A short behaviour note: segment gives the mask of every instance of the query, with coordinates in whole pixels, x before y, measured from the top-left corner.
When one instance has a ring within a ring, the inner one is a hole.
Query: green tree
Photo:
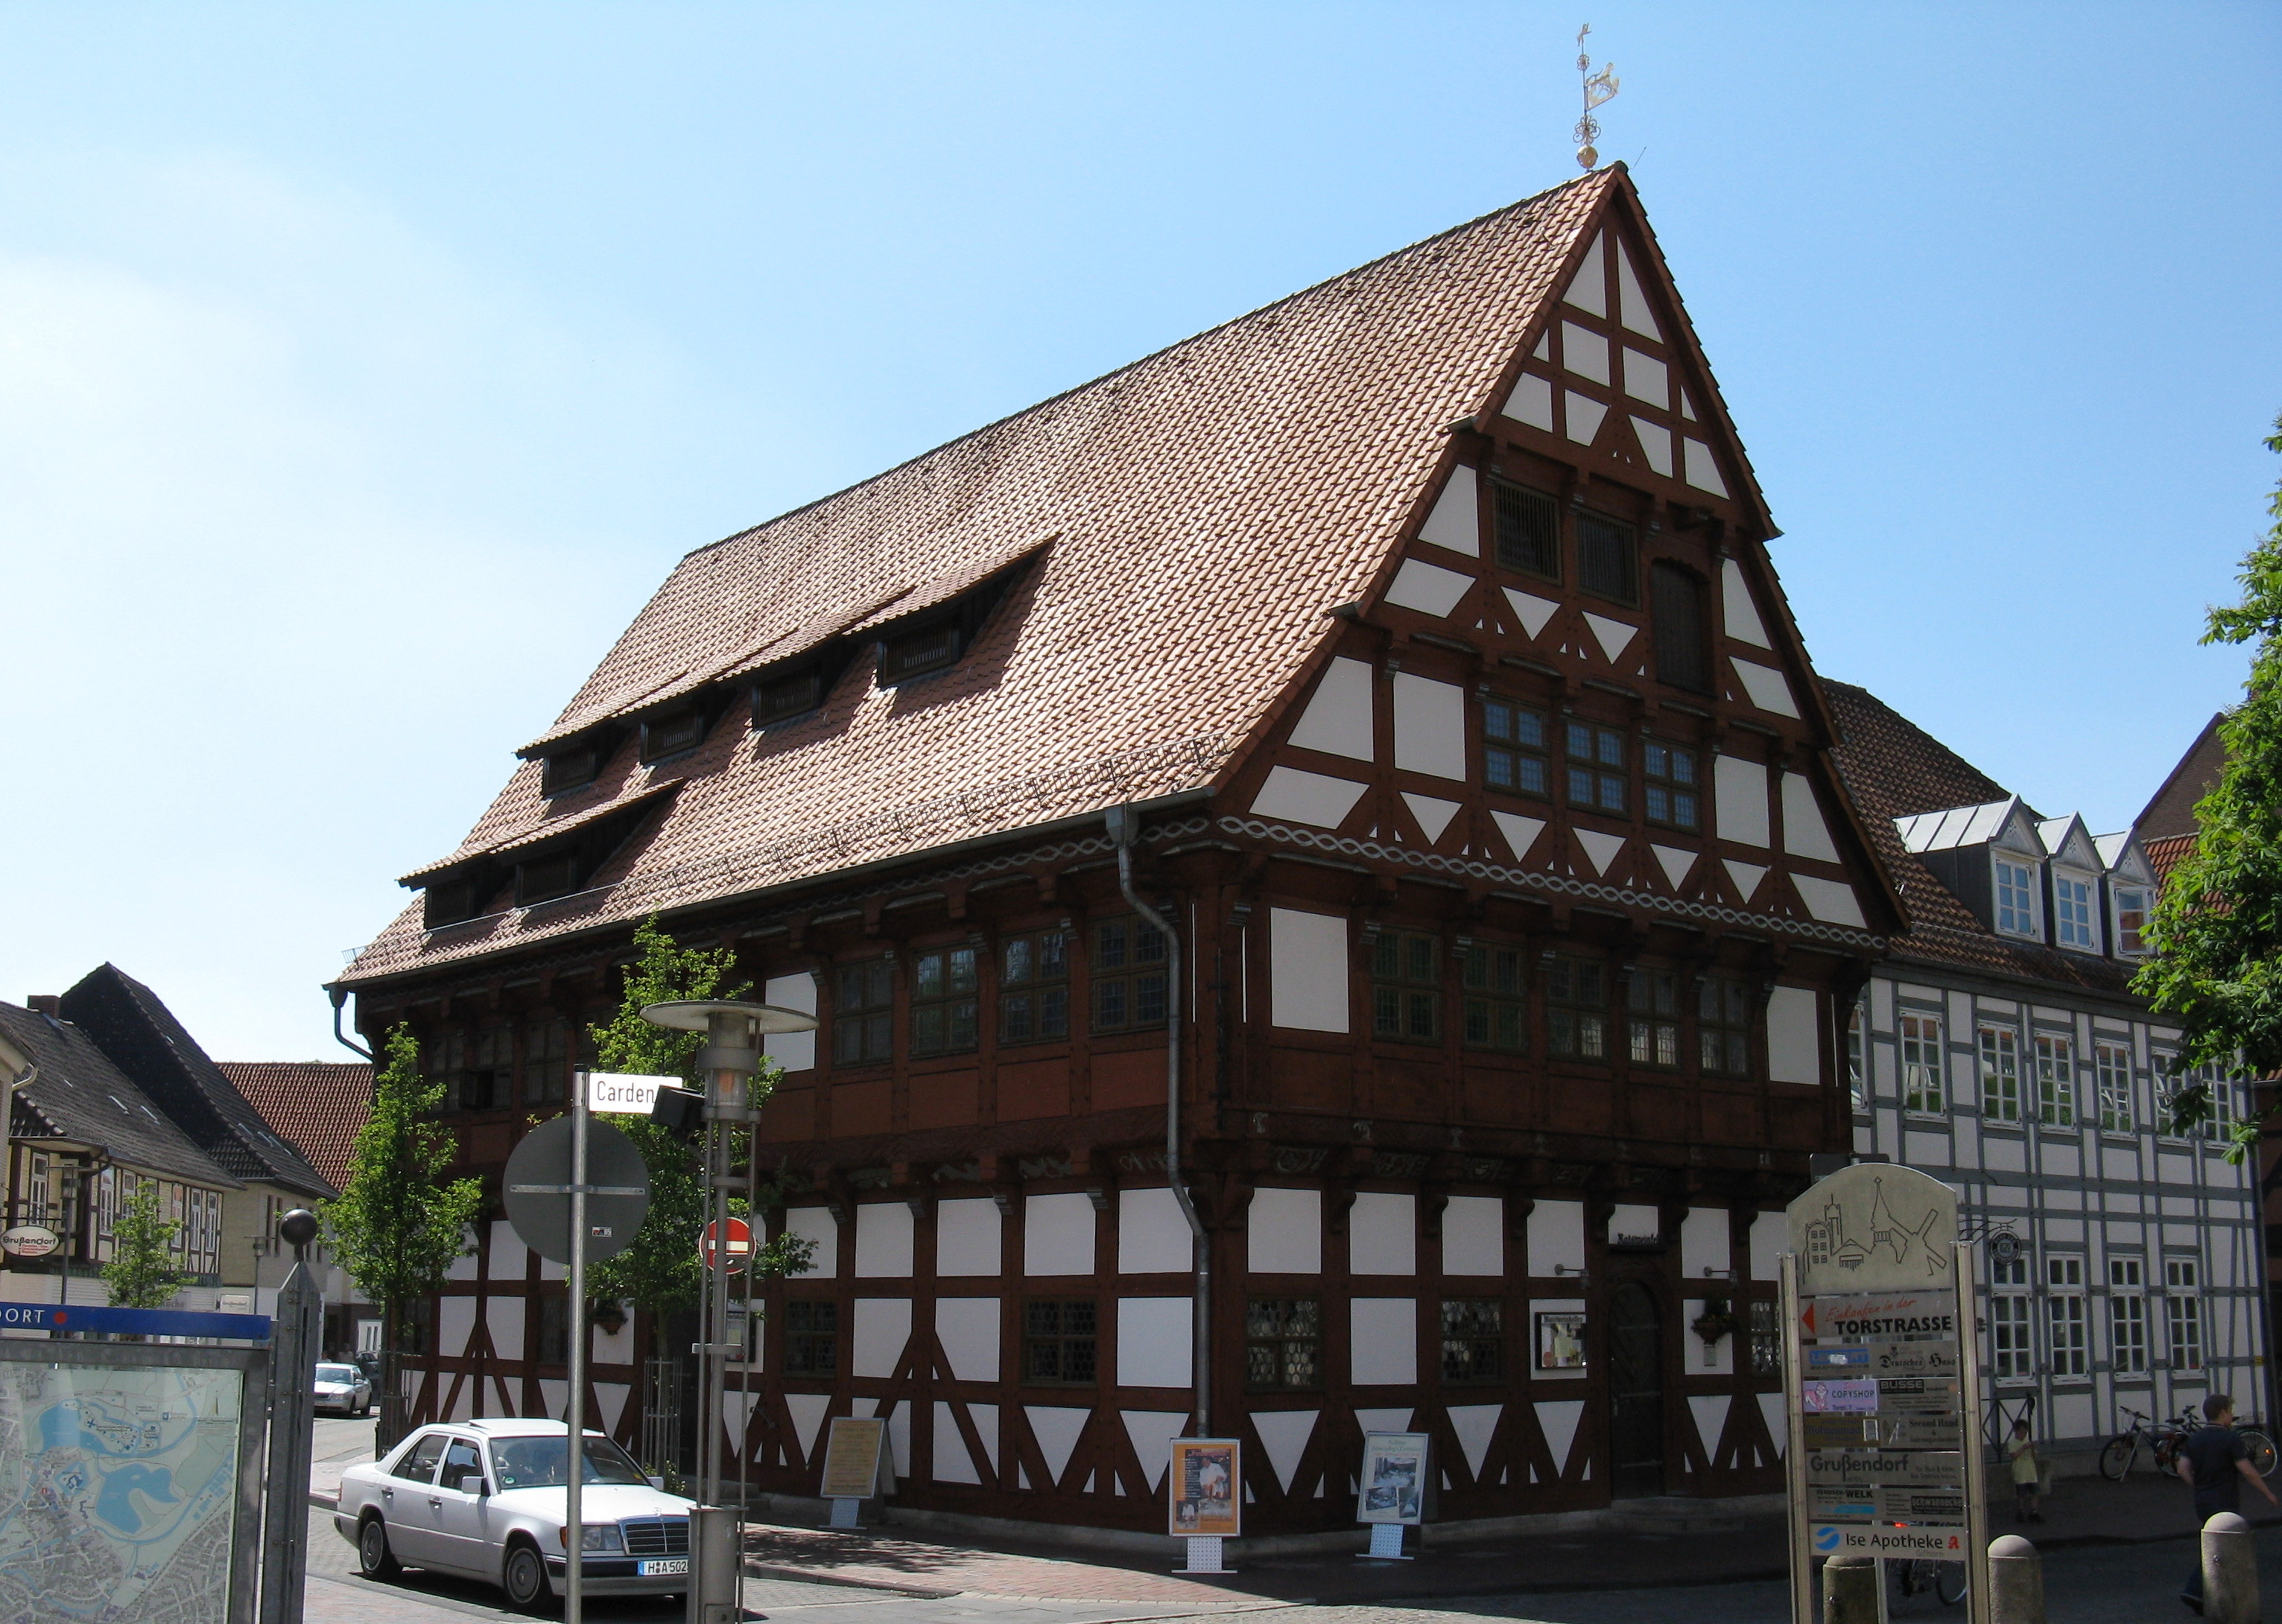
[[[595,1300],[624,1299],[649,1313],[654,1351],[662,1348],[666,1314],[697,1304],[706,1284],[698,1244],[710,1216],[699,1150],[642,1117],[618,1117],[614,1123],[626,1132],[641,1153],[649,1174],[652,1196],[644,1223],[626,1251],[588,1265],[589,1292]],[[661,1002],[747,997],[750,983],[726,984],[735,967],[732,951],[681,948],[652,917],[635,932],[636,960],[625,971],[621,1005],[609,1021],[590,1027],[599,1070],[676,1078],[695,1084],[695,1060],[703,1034],[657,1027],[640,1014],[644,1006]],[[753,1264],[762,1278],[775,1278],[805,1270],[811,1247],[797,1237],[783,1236],[759,1249]],[[749,1088],[756,1107],[766,1101],[782,1070],[765,1059]],[[740,1199],[730,1205],[738,1216],[750,1216],[750,1204]],[[772,1193],[756,1189],[765,1205]]]
[[[112,1306],[136,1309],[155,1309],[164,1306],[188,1281],[188,1277],[175,1265],[175,1244],[182,1225],[162,1216],[157,1185],[146,1180],[122,1205],[113,1221],[113,1257],[100,1270]]]
[[[2212,1064],[2230,1077],[2261,1078],[2282,1073],[2282,480],[2268,507],[2274,523],[2242,562],[2240,603],[2210,610],[2203,644],[2255,645],[2244,699],[2224,714],[2219,729],[2226,762],[2218,782],[2197,805],[2198,836],[2193,851],[2173,868],[2149,924],[2150,959],[2133,983],[2157,1010],[2178,1020],[2183,1034],[2178,1070]],[[2212,1116],[2208,1088],[2200,1084],[2180,1090],[2173,1103],[2173,1126],[2183,1132]],[[2238,1123],[2229,1159],[2239,1162],[2259,1136],[2258,1118]],[[2282,416],[2266,448],[2282,455]]]
[[[402,1317],[409,1305],[439,1288],[452,1263],[470,1250],[469,1231],[482,1211],[482,1186],[477,1178],[446,1179],[458,1152],[455,1138],[435,1120],[442,1106],[443,1086],[421,1076],[417,1041],[401,1022],[387,1033],[369,1120],[356,1136],[346,1182],[338,1198],[320,1204],[319,1214],[336,1259],[383,1311],[384,1345],[392,1356],[400,1347]],[[393,1436],[401,1426],[392,1371],[383,1394],[383,1428]]]

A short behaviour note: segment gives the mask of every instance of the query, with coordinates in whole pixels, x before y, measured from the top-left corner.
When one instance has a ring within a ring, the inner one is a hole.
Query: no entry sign
[[[726,1264],[731,1272],[741,1271],[749,1264],[753,1250],[750,1226],[745,1219],[732,1217],[727,1222]],[[718,1246],[718,1225],[708,1223],[702,1238],[702,1253],[703,1266],[710,1270],[717,1266]]]

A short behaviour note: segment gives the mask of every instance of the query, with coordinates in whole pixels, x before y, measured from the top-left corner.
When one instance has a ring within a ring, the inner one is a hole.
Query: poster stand
[[[881,1473],[886,1470],[887,1426],[884,1417],[840,1417],[831,1419],[819,1489],[820,1496],[830,1501],[829,1528],[853,1529],[859,1527],[858,1513],[862,1500],[881,1492]]]
[[[1232,1573],[1236,1572],[1223,1564],[1224,1539],[1220,1535],[1190,1535],[1185,1540],[1185,1565],[1172,1571],[1176,1574],[1191,1575],[1218,1575]]]
[[[1405,1536],[1404,1525],[1397,1523],[1377,1523],[1372,1525],[1370,1543],[1363,1559],[1387,1560],[1412,1560],[1402,1550]]]
[[[1240,1535],[1243,1480],[1240,1441],[1233,1439],[1176,1438],[1169,1441],[1170,1463],[1167,1477],[1168,1533],[1184,1541],[1185,1562],[1173,1572],[1188,1575],[1225,1575],[1236,1571],[1225,1566],[1225,1539]]]
[[[1358,1478],[1357,1520],[1371,1527],[1370,1544],[1357,1560],[1410,1560],[1403,1549],[1408,1527],[1423,1526],[1432,1480],[1430,1434],[1420,1433],[1372,1433],[1366,1434]]]

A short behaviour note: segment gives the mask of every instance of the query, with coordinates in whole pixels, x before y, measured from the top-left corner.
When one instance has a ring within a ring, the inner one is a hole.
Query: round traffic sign
[[[525,1244],[552,1262],[570,1262],[573,1116],[566,1115],[546,1121],[520,1141],[510,1156],[502,1182],[504,1204],[511,1226]],[[648,1208],[649,1185],[646,1164],[632,1139],[613,1126],[588,1121],[586,1256],[590,1262],[615,1255],[631,1246]]]
[[[732,1217],[727,1222],[726,1266],[731,1272],[740,1272],[748,1266],[752,1252],[751,1228],[745,1219]],[[717,1266],[717,1224],[710,1222],[705,1227],[701,1240],[701,1250],[703,1266],[710,1270]]]

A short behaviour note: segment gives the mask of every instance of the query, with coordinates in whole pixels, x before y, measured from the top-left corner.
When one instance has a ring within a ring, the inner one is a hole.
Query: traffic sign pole
[[[1812,1563],[1805,1508],[1807,1504],[1801,1348],[1798,1332],[1801,1311],[1797,1256],[1788,1250],[1780,1256],[1781,1308],[1784,1327],[1784,1395],[1788,1436],[1783,1452],[1789,1499],[1789,1566],[1793,1624],[1814,1624],[1816,1612]]]
[[[576,1079],[573,1115],[570,1191],[570,1256],[567,1265],[570,1395],[566,1422],[566,1515],[565,1624],[583,1624],[583,1443],[587,1331],[585,1304],[588,1220],[586,1212],[590,1117],[587,1079],[582,1072]]]
[[[1982,1439],[1981,1364],[1975,1279],[1971,1246],[1956,1242],[1952,1276],[1959,1306],[1961,1412],[1967,1504],[1968,1594],[1967,1599],[1969,1624],[1993,1624],[1993,1576],[1990,1564],[1985,1447]]]

